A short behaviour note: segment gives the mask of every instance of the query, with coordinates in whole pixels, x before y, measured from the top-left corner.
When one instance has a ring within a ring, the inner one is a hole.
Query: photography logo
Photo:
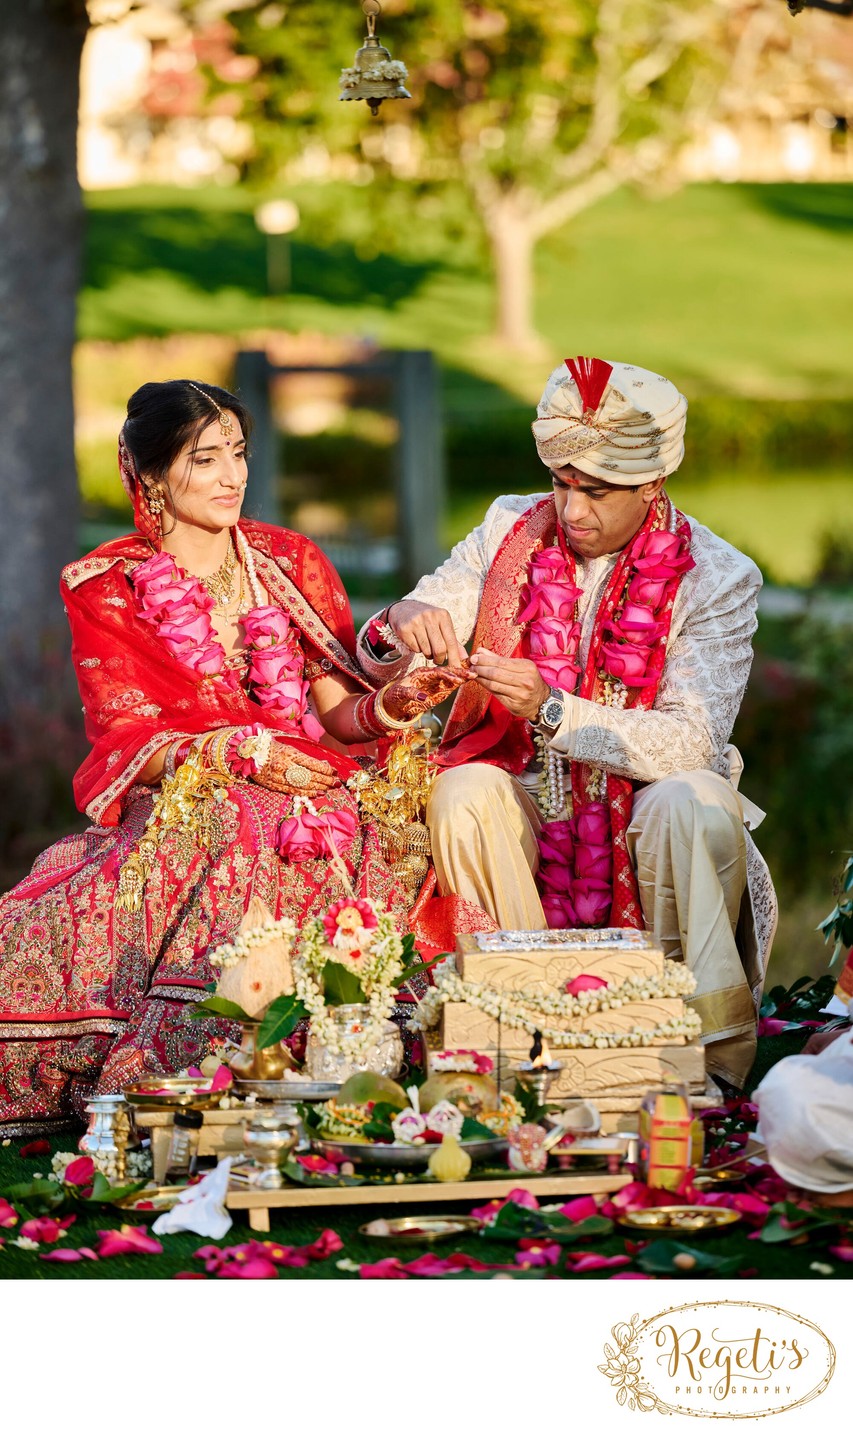
[[[776,1414],[811,1401],[827,1388],[835,1369],[835,1349],[826,1334],[808,1319],[764,1303],[721,1300],[680,1305],[641,1321],[637,1315],[611,1329],[613,1341],[604,1344],[605,1362],[597,1368],[611,1381],[617,1402],[630,1410],[702,1417],[755,1418]]]

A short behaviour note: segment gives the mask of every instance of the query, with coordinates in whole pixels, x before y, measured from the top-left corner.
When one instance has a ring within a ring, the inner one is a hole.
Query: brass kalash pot
[[[227,1064],[236,1078],[242,1080],[279,1080],[284,1078],[288,1072],[298,1070],[298,1065],[284,1046],[278,1043],[266,1048],[257,1048],[257,1036],[261,1019],[242,1022],[242,1037],[240,1049],[231,1055]]]
[[[389,51],[380,43],[375,34],[376,18],[382,12],[378,0],[364,0],[362,7],[367,23],[367,36],[361,48],[357,51],[353,66],[342,71],[340,81],[341,94],[340,99],[344,101],[365,99],[375,118],[384,99],[412,98],[402,82],[408,77],[406,67],[402,62],[393,60]]]

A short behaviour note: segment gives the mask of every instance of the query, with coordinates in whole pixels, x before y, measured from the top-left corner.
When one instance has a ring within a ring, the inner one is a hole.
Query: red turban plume
[[[568,359],[564,361],[577,386],[583,407],[584,413],[596,413],[612,372],[612,366],[602,359],[579,357]]]

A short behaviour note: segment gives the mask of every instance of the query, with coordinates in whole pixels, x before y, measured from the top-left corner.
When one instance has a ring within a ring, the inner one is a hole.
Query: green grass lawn
[[[292,244],[292,293],[271,299],[266,296],[265,241],[252,220],[256,197],[244,189],[107,191],[90,194],[86,268],[80,300],[80,337],[117,340],[187,331],[235,334],[262,327],[372,336],[385,345],[434,349],[444,363],[458,367],[455,402],[466,400],[465,376],[471,376],[471,402],[483,403],[478,374],[507,392],[531,400],[541,385],[543,363],[512,363],[485,342],[492,319],[493,291],[481,238],[457,191],[424,193],[400,183],[394,191],[396,224],[383,226],[381,250],[371,209],[373,191],[340,184],[294,188],[304,220]],[[554,359],[570,351],[625,356],[673,375],[690,395],[706,392],[821,398],[852,393],[848,335],[853,327],[853,293],[848,253],[853,224],[853,185],[720,185],[695,185],[653,202],[627,190],[603,202],[542,242],[536,262],[536,319]]]

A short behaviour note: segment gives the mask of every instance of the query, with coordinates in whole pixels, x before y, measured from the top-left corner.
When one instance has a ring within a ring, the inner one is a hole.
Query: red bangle
[[[195,742],[195,739],[190,739],[182,742],[175,751],[174,765],[176,769],[182,765],[186,760]]]

